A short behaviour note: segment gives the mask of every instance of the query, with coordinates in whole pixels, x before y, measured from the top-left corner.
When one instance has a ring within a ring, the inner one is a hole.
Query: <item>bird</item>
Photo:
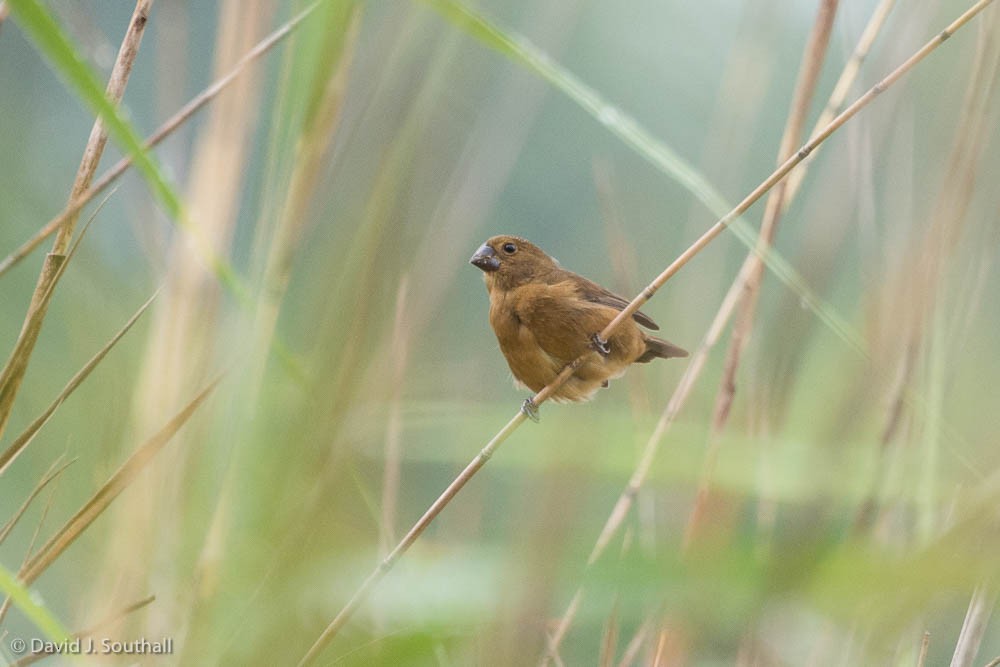
[[[563,267],[540,248],[526,239],[511,235],[498,235],[489,239],[478,248],[470,259],[471,264],[482,270],[489,297],[489,321],[517,385],[537,393],[552,381],[569,364],[582,356],[582,361],[569,378],[550,397],[557,402],[581,402],[591,400],[597,391],[622,375],[632,363],[646,363],[658,358],[686,357],[689,353],[675,344],[645,333],[639,326],[658,331],[658,325],[645,313],[638,311],[617,326],[606,342],[599,334],[629,303],[626,299]],[[537,422],[537,407],[529,397],[521,407],[525,414]]]

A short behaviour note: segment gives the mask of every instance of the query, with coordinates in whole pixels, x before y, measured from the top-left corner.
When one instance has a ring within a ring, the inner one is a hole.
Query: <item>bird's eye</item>
[[[506,254],[511,255],[515,253],[517,249],[516,245],[513,243],[505,243],[502,248]]]

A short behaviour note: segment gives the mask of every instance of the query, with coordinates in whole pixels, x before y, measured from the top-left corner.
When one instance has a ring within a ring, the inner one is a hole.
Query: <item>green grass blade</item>
[[[423,0],[451,23],[509,59],[525,67],[548,82],[576,103],[609,131],[665,175],[673,179],[689,191],[714,215],[721,218],[733,208],[701,173],[666,144],[655,137],[628,114],[604,99],[599,93],[524,38],[502,30],[455,0]],[[816,294],[791,264],[771,248],[761,255],[767,268],[801,299],[834,334],[862,355],[866,355],[864,339],[835,308]],[[756,250],[757,232],[742,219],[737,219],[729,227],[748,248]]]
[[[17,581],[13,574],[0,564],[0,589],[8,596],[24,615],[52,641],[59,642],[69,639],[72,635],[53,614],[45,607],[34,600],[29,590]],[[7,643],[13,640],[13,638],[7,638]]]
[[[169,217],[194,239],[196,246],[221,283],[242,302],[247,298],[242,282],[230,264],[211,249],[199,236],[196,229],[186,217],[181,198],[151,153],[144,148],[142,140],[132,125],[107,97],[97,75],[81,56],[67,35],[49,11],[37,0],[12,0],[8,3],[18,24],[55,71],[65,80],[78,96],[103,122],[109,134],[124,152],[129,155]]]

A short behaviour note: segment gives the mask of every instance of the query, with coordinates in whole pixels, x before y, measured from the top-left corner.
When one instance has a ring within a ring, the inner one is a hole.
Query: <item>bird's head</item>
[[[470,263],[483,271],[488,285],[507,290],[534,281],[559,268],[558,262],[532,243],[522,238],[508,235],[499,235],[487,240],[470,259]]]

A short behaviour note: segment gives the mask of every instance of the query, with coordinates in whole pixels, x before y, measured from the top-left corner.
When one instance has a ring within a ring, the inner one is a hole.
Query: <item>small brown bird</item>
[[[561,267],[559,263],[529,241],[515,236],[502,235],[489,238],[472,257],[469,262],[482,270],[490,299],[489,320],[517,384],[537,392],[552,381],[567,364],[584,355],[585,359],[570,378],[553,394],[552,399],[561,402],[590,400],[599,388],[608,386],[608,381],[622,376],[631,363],[647,363],[656,358],[685,357],[687,352],[667,341],[647,335],[635,323],[657,331],[660,327],[643,312],[637,312],[617,327],[608,341],[601,340],[599,334],[610,321],[628,305],[628,301],[591,281]],[[536,419],[534,404],[528,398],[523,407],[527,415]]]

